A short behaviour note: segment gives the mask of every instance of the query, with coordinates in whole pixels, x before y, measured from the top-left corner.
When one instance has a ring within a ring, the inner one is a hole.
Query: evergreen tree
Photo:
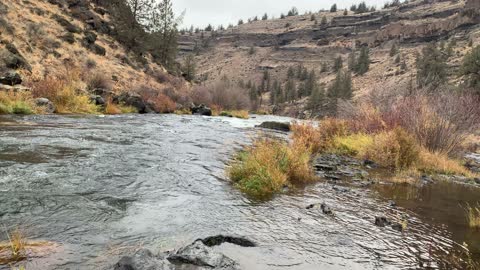
[[[238,22],[238,25],[240,25],[244,24],[244,22],[241,18]]]
[[[356,67],[355,71],[356,71],[357,74],[362,75],[368,72],[370,63],[369,50],[368,46],[365,46],[361,48],[359,56],[357,60]]]
[[[316,86],[313,90],[309,100],[308,107],[308,109],[312,111],[313,113],[317,113],[321,110],[322,106],[325,101],[325,93],[324,88],[320,86]]]
[[[327,17],[324,15],[321,20],[321,25],[323,26],[327,25],[328,21],[327,22]]]
[[[445,83],[447,78],[447,66],[446,62],[447,58],[437,47],[435,44],[429,44],[428,46],[424,47],[421,54],[417,55],[416,63],[417,73],[417,85],[422,88],[428,88],[431,90],[435,90],[441,85]]]
[[[316,16],[313,14],[312,13],[310,20],[312,21],[316,21]]]
[[[265,13],[262,18],[262,20],[268,20],[268,16],[267,13]]]
[[[365,13],[369,11],[369,9],[365,2],[361,2],[358,6],[354,12],[358,14]]]
[[[127,5],[130,7],[133,16],[133,20],[130,22],[130,26],[133,30],[137,23],[144,27],[148,32],[150,26],[151,12],[155,5],[155,1],[153,0],[126,0]]]
[[[314,70],[311,70],[305,83],[305,91],[304,95],[307,96],[311,95],[314,89],[316,88],[317,84],[317,78]]]
[[[299,15],[298,9],[296,7],[292,7],[292,9],[288,12],[287,16],[295,16]]]
[[[354,50],[349,54],[348,59],[348,70],[353,71],[355,71],[356,67],[356,55]]]
[[[213,28],[211,24],[209,24],[205,29],[206,32],[209,32],[213,30]]]
[[[343,13],[344,16],[347,16],[348,15],[348,11],[346,8]]]
[[[350,11],[355,12],[357,11],[357,5],[353,4],[355,5],[353,5],[350,7]]]
[[[394,43],[391,48],[390,52],[390,56],[392,57],[396,55],[398,52],[398,50],[395,43]]]
[[[476,90],[476,93],[480,94],[480,46],[476,46],[475,48],[464,57],[462,65],[460,69],[460,74],[467,77],[469,86]]]
[[[322,61],[321,68],[321,72],[324,73],[322,72],[327,72],[328,71],[328,67],[327,63],[323,62]]]
[[[153,37],[150,45],[151,47],[152,54],[154,58],[159,60],[168,68],[174,68],[177,51],[177,37],[178,33],[177,28],[179,20],[174,17],[172,0],[161,0],[156,6],[152,13],[150,24],[151,25],[150,29]]]
[[[330,12],[337,12],[337,4],[333,4],[331,7]]]
[[[295,100],[296,98],[296,88],[295,83],[292,78],[289,78],[287,81],[285,88],[286,101],[290,102]]]
[[[194,57],[192,54],[188,54],[190,55],[187,55],[184,61],[183,67],[183,71],[185,75],[185,79],[189,81],[193,81],[195,79],[196,73],[196,65]]]
[[[342,70],[343,64],[343,60],[341,56],[339,56],[335,58],[333,66],[333,70],[334,72],[338,72],[341,68]]]
[[[350,72],[341,70],[339,70],[334,81],[331,85],[328,90],[328,96],[334,100],[339,99],[350,100],[353,96],[352,85],[352,81]]]
[[[290,66],[288,69],[287,74],[287,78],[293,78],[295,76],[295,72],[293,68],[293,67]]]
[[[394,62],[395,64],[399,64],[401,62],[401,58],[400,54],[398,54],[395,59]]]

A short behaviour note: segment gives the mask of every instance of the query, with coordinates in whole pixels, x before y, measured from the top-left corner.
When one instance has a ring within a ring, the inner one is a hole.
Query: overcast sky
[[[216,27],[221,24],[226,26],[230,23],[236,24],[239,19],[247,19],[251,17],[263,15],[265,12],[278,18],[281,13],[285,13],[293,6],[297,7],[302,15],[306,11],[317,11],[323,8],[329,9],[333,3],[337,3],[339,8],[349,8],[352,4],[360,2],[360,0],[173,0],[174,9],[176,14],[179,15],[185,10],[186,12],[183,25],[188,26],[192,25],[200,27],[204,27],[209,24],[211,24]],[[386,0],[366,0],[367,4],[374,5],[378,8],[382,7]]]

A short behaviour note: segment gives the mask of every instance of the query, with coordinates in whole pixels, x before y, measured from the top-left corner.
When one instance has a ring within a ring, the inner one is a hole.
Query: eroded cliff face
[[[311,14],[263,21],[255,21],[234,27],[223,31],[207,32],[189,35],[188,33],[180,38],[181,55],[195,51],[198,65],[198,77],[209,82],[214,81],[225,75],[235,81],[260,81],[264,70],[269,70],[273,79],[285,82],[287,69],[301,64],[319,74],[319,83],[327,84],[335,77],[331,69],[334,58],[341,56],[346,64],[349,52],[360,46],[366,45],[370,47],[372,64],[368,73],[363,76],[354,76],[354,87],[358,98],[372,91],[390,89],[394,91],[404,88],[408,85],[415,73],[415,55],[427,42],[456,40],[455,56],[451,59],[453,66],[458,66],[460,60],[466,53],[467,44],[471,40],[473,44],[480,43],[480,31],[479,0],[455,1],[425,1],[421,0],[369,13],[344,15],[342,9],[336,13],[324,12],[312,14],[319,21],[324,15],[329,23],[322,25],[311,19]],[[389,50],[394,42],[399,47],[401,56],[407,66],[406,70],[401,71],[398,64],[389,55]],[[306,100],[299,100],[296,104],[290,105],[293,116],[302,110]],[[321,72],[321,67],[326,64],[329,68],[327,72]],[[255,54],[248,53],[251,47],[255,48]]]

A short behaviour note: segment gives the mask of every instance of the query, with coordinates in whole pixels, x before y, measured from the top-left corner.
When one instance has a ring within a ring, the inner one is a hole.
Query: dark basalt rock
[[[291,129],[290,123],[286,123],[269,121],[268,122],[264,122],[261,124],[256,127],[258,127],[268,129],[276,130],[285,132],[289,132]]]
[[[391,225],[391,223],[386,217],[382,216],[380,217],[375,217],[375,225],[379,227],[384,227],[390,225]]]
[[[11,86],[21,84],[23,80],[22,80],[21,76],[17,72],[11,71],[9,72],[7,72],[4,76],[0,76],[0,84],[10,85]]]
[[[323,203],[321,205],[321,209],[323,213],[324,214],[329,215],[333,215],[333,211],[330,208],[330,207]]]
[[[392,229],[396,230],[397,231],[401,232],[403,231],[403,227],[402,225],[398,223],[394,223],[393,225],[392,223]]]
[[[193,106],[191,107],[191,111],[193,115],[211,116],[212,116],[212,110],[208,107],[203,104],[202,104],[198,106]]]
[[[45,98],[38,98],[34,100],[36,101],[35,102],[36,106],[41,107],[43,107],[46,113],[54,113],[56,110],[55,106],[49,99]]]
[[[220,245],[224,243],[229,243],[244,247],[254,247],[257,245],[252,241],[242,237],[232,236],[216,235],[218,236],[213,236],[201,239],[197,239],[197,241],[201,241],[205,246],[211,247]]]
[[[165,270],[169,269],[168,264],[164,259],[160,257],[156,257],[151,251],[143,249],[137,252],[132,256],[126,256],[121,258],[119,262],[114,265],[114,270],[161,270],[165,269]]]
[[[220,253],[214,251],[210,248],[202,243],[202,241],[195,241],[194,243],[183,248],[182,248],[173,254],[168,256],[167,259],[170,263],[178,265],[190,265],[210,268],[215,269],[227,269],[231,270],[235,269],[239,269],[237,263],[228,257]]]
[[[123,104],[127,106],[131,106],[137,109],[138,112],[142,114],[154,112],[150,105],[143,100],[142,97],[137,94],[123,93],[119,95],[114,97],[112,101],[117,104]]]

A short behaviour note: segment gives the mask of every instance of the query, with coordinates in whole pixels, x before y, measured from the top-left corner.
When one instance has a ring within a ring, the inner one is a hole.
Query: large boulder
[[[205,245],[200,241],[195,241],[195,242],[179,250],[175,253],[167,257],[167,260],[172,263],[178,265],[190,265],[202,267],[206,267],[216,269],[239,269],[237,263],[228,257],[223,254],[214,251],[210,248]]]
[[[192,106],[191,109],[192,114],[195,115],[212,116],[212,110],[210,108],[203,104],[202,104],[198,106]]]
[[[126,256],[120,259],[118,263],[114,265],[114,270],[157,270],[170,269],[167,262],[162,258],[157,257],[149,250],[144,249],[137,252],[132,256]]]
[[[11,86],[21,84],[23,80],[22,80],[21,76],[17,72],[11,71],[8,72],[2,76],[0,76],[0,84],[9,85]]]
[[[270,121],[266,121],[268,122],[263,122],[263,123],[257,126],[258,127],[268,129],[276,130],[285,132],[289,132],[291,130],[290,123],[278,122]]]
[[[39,107],[43,108],[46,113],[54,113],[56,110],[55,106],[49,99],[45,98],[38,98],[34,100],[37,107]]]
[[[152,106],[145,101],[140,95],[126,92],[114,97],[112,101],[117,104],[122,104],[127,106],[131,106],[137,109],[138,112],[142,114],[155,112],[152,108]]]

